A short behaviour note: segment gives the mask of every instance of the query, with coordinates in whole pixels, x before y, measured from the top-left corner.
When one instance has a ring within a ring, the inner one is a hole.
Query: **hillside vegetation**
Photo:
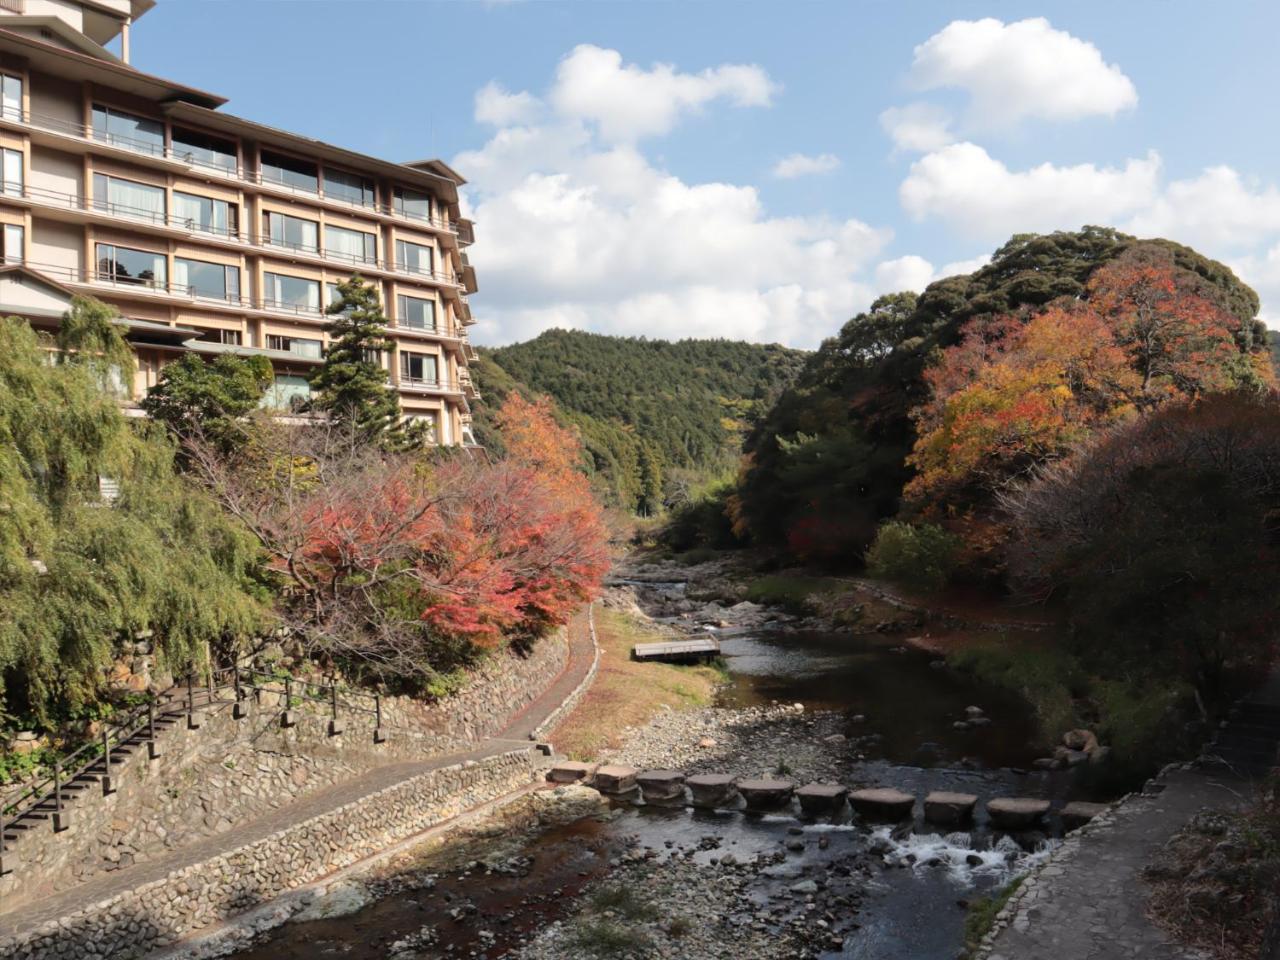
[[[575,331],[551,330],[532,340],[483,352],[475,373],[486,397],[476,408],[476,438],[489,449],[501,451],[501,439],[492,428],[492,413],[512,391],[549,395],[557,402],[563,418],[578,430],[586,453],[588,473],[609,503],[647,515],[685,501],[708,482],[728,475],[736,466],[743,438],[753,419],[769,407],[798,374],[808,354],[784,347],[722,340],[684,340],[676,342],[608,336]]]

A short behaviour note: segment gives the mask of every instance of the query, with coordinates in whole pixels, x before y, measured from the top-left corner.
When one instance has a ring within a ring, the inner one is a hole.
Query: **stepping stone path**
[[[676,801],[683,803],[685,792],[685,774],[679,771],[669,770],[647,770],[636,775],[636,782],[640,788],[645,803],[668,803]]]
[[[738,793],[734,777],[726,774],[706,774],[689,777],[684,781],[690,792],[693,806],[708,809],[722,808],[733,805]]]
[[[590,779],[596,766],[576,761],[564,761],[552,767],[546,774],[546,778],[550,783],[565,784],[572,783]]]
[[[972,819],[978,799],[977,795],[942,791],[935,791],[927,795],[924,801],[924,815],[926,820],[932,823],[943,825],[961,824]]]
[[[856,812],[869,819],[884,820],[900,820],[910,818],[915,804],[915,796],[893,788],[872,788],[853,791],[848,797]]]
[[[618,765],[606,765],[597,768],[593,779],[593,786],[603,794],[615,796],[630,793],[636,789],[636,771],[633,767]]]
[[[849,791],[846,787],[836,784],[811,783],[800,788],[795,794],[804,813],[811,815],[838,811],[844,804]]]
[[[795,791],[795,785],[793,781],[770,779],[749,779],[738,782],[737,789],[744,799],[748,810],[756,811],[775,810],[789,803]]]
[[[986,806],[992,825],[998,829],[1011,830],[1027,829],[1036,825],[1049,813],[1050,801],[1028,798],[999,798],[988,801]]]
[[[1073,801],[1064,806],[1059,814],[1066,830],[1070,831],[1082,826],[1108,810],[1110,806],[1106,804],[1089,803],[1081,801]]]

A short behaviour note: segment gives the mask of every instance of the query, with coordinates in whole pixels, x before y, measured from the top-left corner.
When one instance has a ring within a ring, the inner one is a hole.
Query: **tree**
[[[1188,680],[1206,697],[1221,695],[1225,678],[1239,670],[1260,678],[1271,653],[1280,598],[1273,587],[1280,564],[1273,528],[1280,497],[1280,401],[1275,394],[1255,396],[1234,394],[1176,403],[1110,428],[1067,458],[1038,468],[1029,480],[1001,497],[1015,529],[1006,549],[1013,581],[1021,591],[1061,610],[1074,640],[1096,672],[1114,678],[1168,676]]]
[[[77,713],[107,696],[106,678],[113,660],[140,630],[153,632],[159,669],[180,672],[204,663],[205,650],[231,655],[270,622],[258,576],[258,554],[252,542],[198,489],[187,484],[175,471],[173,446],[160,426],[130,422],[103,386],[102,372],[131,365],[127,347],[108,307],[78,300],[68,313],[60,364],[46,362],[55,344],[15,317],[0,321],[0,690],[4,712],[25,722],[51,722]]]
[[[238,421],[259,407],[263,397],[273,381],[273,371],[270,361],[261,356],[240,357],[223,353],[210,362],[195,354],[185,354],[164,368],[159,381],[142,402],[142,408],[153,419],[164,424],[180,439],[200,432],[227,454],[243,441],[244,432]]]
[[[311,376],[310,383],[314,393],[310,406],[325,413],[339,429],[352,431],[364,440],[377,443],[399,431],[400,409],[397,395],[388,382],[387,372],[377,358],[393,348],[385,336],[386,321],[375,285],[363,281],[358,274],[338,284],[338,299],[326,310],[331,319],[326,329],[331,339],[322,364]]]

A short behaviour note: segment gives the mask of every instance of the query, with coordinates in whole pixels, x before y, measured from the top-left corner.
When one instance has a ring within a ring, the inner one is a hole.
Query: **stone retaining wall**
[[[97,876],[151,860],[203,838],[227,832],[321,788],[353,779],[367,771],[391,763],[459,752],[501,730],[510,718],[560,676],[569,655],[565,635],[562,631],[536,645],[527,657],[502,652],[481,665],[461,692],[434,705],[401,697],[383,700],[384,742],[374,743],[374,716],[340,708],[344,731],[336,737],[329,732],[330,707],[322,703],[294,703],[295,724],[282,726],[283,694],[268,691],[247,701],[249,716],[236,720],[228,704],[196,715],[200,728],[188,730],[183,720],[159,736],[160,757],[150,760],[145,745],[112,773],[118,792],[105,797],[96,783],[69,805],[70,828],[56,835],[48,823],[40,824],[15,843],[4,864],[13,872],[0,879],[0,900],[6,912]]]
[[[0,956],[17,960],[84,960],[90,958],[132,960],[266,902],[291,889],[304,886],[473,807],[515,790],[535,779],[541,761],[533,746],[475,762],[463,763],[428,772],[245,845],[176,871],[16,938],[0,940]]]

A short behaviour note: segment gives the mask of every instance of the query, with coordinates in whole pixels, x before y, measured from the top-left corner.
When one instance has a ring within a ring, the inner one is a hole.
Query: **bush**
[[[880,526],[872,545],[866,553],[867,568],[872,575],[936,590],[946,584],[954,568],[959,544],[955,537],[934,524],[910,524],[898,521],[889,521]]]
[[[728,511],[728,498],[732,488],[726,485],[714,489],[673,509],[667,522],[659,534],[660,542],[676,553],[698,549],[730,549],[741,545],[734,533]]]
[[[779,575],[770,575],[757,579],[749,584],[745,593],[745,599],[753,603],[778,606],[790,613],[798,615],[809,615],[817,612],[817,606],[814,600],[814,595],[824,591],[826,585],[820,580],[814,578]]]

